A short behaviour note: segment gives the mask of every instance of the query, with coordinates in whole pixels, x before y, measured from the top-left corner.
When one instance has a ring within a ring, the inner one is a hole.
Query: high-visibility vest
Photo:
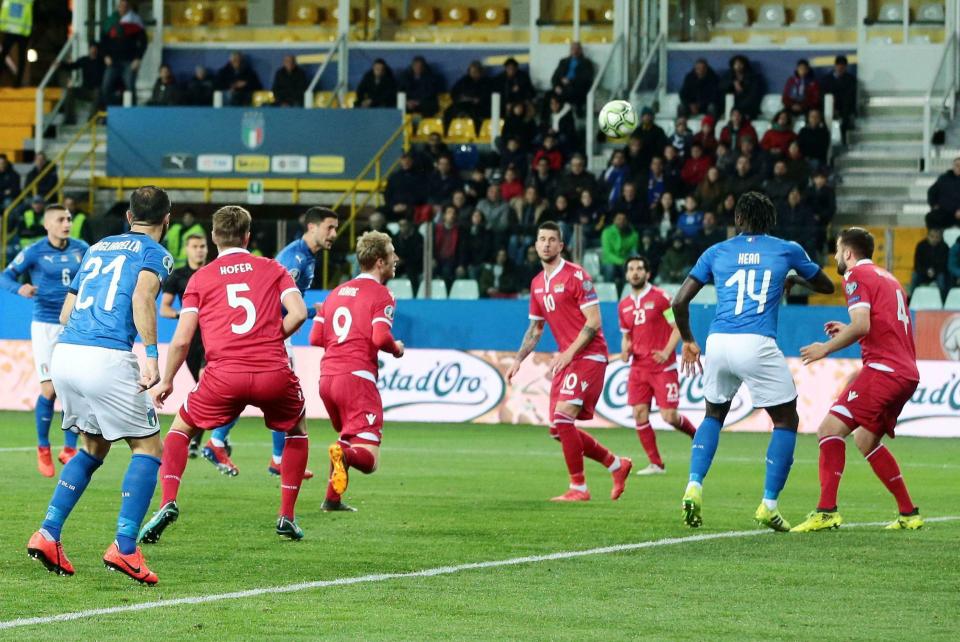
[[[180,223],[172,223],[168,229],[165,240],[165,245],[172,256],[176,258],[180,254],[181,242],[182,239],[181,232],[184,226]]]
[[[72,216],[71,238],[82,239],[82,230],[87,216],[81,212]]]
[[[33,19],[33,0],[3,0],[3,3],[0,7],[0,33],[8,33],[23,36],[28,36],[32,33]]]
[[[206,238],[206,233],[203,227],[199,223],[195,223],[189,228],[183,229],[182,223],[178,231],[179,237],[178,252],[175,253],[171,250],[175,260],[175,267],[181,267],[187,263],[186,250],[186,239],[194,234]],[[168,237],[170,233],[168,230]]]

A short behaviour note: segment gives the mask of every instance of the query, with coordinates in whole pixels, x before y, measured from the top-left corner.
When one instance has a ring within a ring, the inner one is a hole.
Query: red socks
[[[680,426],[675,429],[683,433],[692,439],[695,435],[696,431],[696,427],[694,425],[686,416],[680,415]]]
[[[176,500],[182,477],[187,463],[190,438],[187,434],[174,430],[170,430],[164,441],[163,451],[159,473],[162,491],[161,506],[171,501]]]
[[[307,435],[286,435],[283,456],[281,462],[281,501],[279,514],[292,520],[295,518],[295,506],[303,479],[308,457],[309,444]]]
[[[376,462],[374,455],[369,450],[359,447],[347,447],[342,449],[344,454],[345,464],[351,468],[353,468],[365,474],[370,474],[375,470]]]
[[[574,418],[561,412],[554,412],[554,425],[556,426],[572,485],[581,486],[585,485],[583,458],[584,451],[579,432],[574,425]]]
[[[650,463],[662,468],[664,465],[657,446],[655,433],[649,421],[645,423],[637,425],[636,429],[638,437],[645,451]]]
[[[821,493],[817,508],[818,511],[831,511],[836,509],[838,489],[845,465],[845,439],[836,435],[820,439],[819,476],[821,488]]]
[[[616,459],[615,455],[597,441],[593,436],[586,432],[578,429],[577,431],[582,445],[583,455],[591,459],[600,463],[605,467],[611,466]]]
[[[899,512],[904,515],[912,513],[916,508],[910,497],[897,462],[892,454],[882,443],[870,453],[866,457],[876,475],[886,487],[895,497]]]

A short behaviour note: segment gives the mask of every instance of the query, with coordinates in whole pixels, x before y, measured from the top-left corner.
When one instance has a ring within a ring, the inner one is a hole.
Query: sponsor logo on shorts
[[[859,396],[857,392],[852,390],[848,393],[847,400],[848,402],[852,401],[858,398]]]
[[[377,416],[375,413],[367,413],[366,412],[365,417],[367,420],[369,425],[373,425],[375,423]]]
[[[158,418],[155,409],[149,408],[146,414],[147,419],[149,427],[157,427],[159,424]]]

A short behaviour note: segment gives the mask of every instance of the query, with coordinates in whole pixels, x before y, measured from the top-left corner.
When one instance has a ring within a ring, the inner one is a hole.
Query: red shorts
[[[892,439],[898,418],[903,408],[913,395],[919,382],[903,378],[893,373],[887,373],[865,366],[841,394],[829,411],[848,427],[854,430],[858,425],[877,435],[888,434]]]
[[[334,430],[338,432],[342,440],[354,443],[366,443],[379,446],[382,439],[383,417],[382,401],[376,383],[352,374],[320,376],[319,394],[330,417]]]
[[[679,405],[679,381],[677,369],[655,372],[645,367],[631,366],[627,386],[627,402],[629,406],[644,405],[649,406],[652,399],[656,398],[658,409],[676,409]]]
[[[563,370],[555,376],[552,381],[550,399],[550,407],[551,419],[558,402],[571,402],[581,407],[576,419],[587,420],[593,418],[595,408],[603,388],[606,367],[606,363],[582,358],[573,361]]]
[[[286,432],[296,427],[305,411],[305,403],[299,380],[293,371],[288,368],[253,373],[223,372],[208,366],[203,372],[199,382],[188,395],[178,414],[191,427],[207,430],[220,427],[236,419],[247,405],[255,406],[263,412],[265,425],[272,430]]]

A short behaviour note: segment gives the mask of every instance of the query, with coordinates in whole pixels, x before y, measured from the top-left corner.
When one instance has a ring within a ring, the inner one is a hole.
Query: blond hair
[[[382,232],[372,231],[368,231],[361,236],[357,241],[356,250],[357,258],[360,265],[363,270],[368,270],[373,268],[378,259],[386,260],[390,252],[389,248],[392,244],[392,240],[390,236]]]
[[[229,247],[240,247],[250,230],[252,217],[247,210],[239,206],[224,206],[214,213],[212,219],[212,234],[214,241],[218,246]]]

